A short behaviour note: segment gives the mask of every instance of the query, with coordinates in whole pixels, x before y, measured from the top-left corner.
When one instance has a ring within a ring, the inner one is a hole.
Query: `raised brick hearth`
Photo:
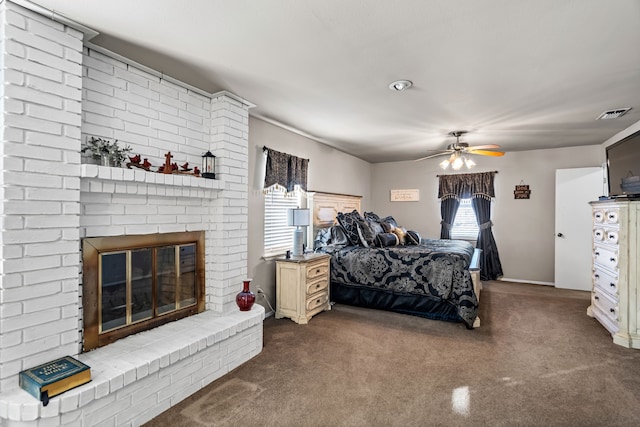
[[[83,36],[84,28],[70,21],[59,22],[9,0],[0,3],[0,76],[3,82],[0,112],[3,136],[0,152],[1,217],[0,348],[0,426],[53,425],[140,425],[256,355],[262,350],[263,307],[256,305],[250,312],[240,312],[233,301],[247,275],[248,111],[252,104],[228,92],[209,94],[91,45]],[[205,231],[205,311],[82,354],[82,274],[80,249],[82,238],[176,232]],[[91,136],[118,140],[155,165],[162,164],[165,152],[172,151],[175,162],[200,165],[202,154],[210,149],[217,157],[217,180],[87,164],[80,151],[83,143]],[[75,356],[92,367],[92,382],[53,398],[47,407],[18,387],[18,372],[65,355]]]

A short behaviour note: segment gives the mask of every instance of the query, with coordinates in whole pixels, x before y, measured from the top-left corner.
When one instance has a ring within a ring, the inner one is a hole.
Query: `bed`
[[[327,208],[330,204],[330,194],[323,193],[322,198],[322,222],[313,208],[314,226],[313,231],[319,235],[324,230],[329,229],[332,237],[324,242],[316,240],[314,246],[316,251],[331,254],[330,283],[330,293],[332,302],[392,311],[432,319],[463,323],[469,328],[479,327],[478,307],[481,285],[479,275],[479,251],[466,241],[417,238],[411,243],[383,247],[373,244],[354,244],[353,240],[340,238],[340,233],[350,228],[348,223],[344,227],[336,220],[330,226],[327,216]],[[340,202],[344,204],[345,195],[339,195]],[[363,217],[358,213],[352,211],[352,215]],[[340,215],[337,211],[336,218]]]

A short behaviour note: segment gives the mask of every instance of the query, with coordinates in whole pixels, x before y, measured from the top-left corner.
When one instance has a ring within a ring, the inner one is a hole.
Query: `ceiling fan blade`
[[[494,151],[482,150],[470,149],[472,150],[467,150],[467,153],[472,154],[482,155],[489,156],[502,156],[506,153],[499,151]]]
[[[488,149],[495,149],[500,148],[500,146],[495,144],[486,144],[488,145],[484,145],[472,146],[468,147],[468,150]]]
[[[447,150],[448,151],[443,151],[439,153],[431,155],[416,159],[413,161],[419,161],[435,157],[439,156],[446,155],[450,154],[452,152]]]

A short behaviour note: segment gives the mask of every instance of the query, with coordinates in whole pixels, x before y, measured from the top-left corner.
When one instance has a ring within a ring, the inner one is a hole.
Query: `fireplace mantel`
[[[81,190],[85,192],[102,193],[130,194],[132,193],[204,198],[209,191],[217,192],[225,188],[225,182],[218,179],[207,179],[190,175],[172,174],[166,174],[151,172],[140,169],[131,169],[101,166],[92,164],[81,164]]]

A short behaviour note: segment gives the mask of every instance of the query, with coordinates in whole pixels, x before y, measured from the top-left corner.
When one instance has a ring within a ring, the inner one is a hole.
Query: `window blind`
[[[464,240],[477,240],[479,229],[474,211],[471,204],[471,199],[461,199],[450,233],[451,235],[451,239]]]
[[[287,213],[288,209],[300,207],[300,192],[290,193],[286,196],[284,191],[271,191],[265,195],[264,218],[264,256],[271,256],[281,254],[292,248],[294,227],[287,226]]]

